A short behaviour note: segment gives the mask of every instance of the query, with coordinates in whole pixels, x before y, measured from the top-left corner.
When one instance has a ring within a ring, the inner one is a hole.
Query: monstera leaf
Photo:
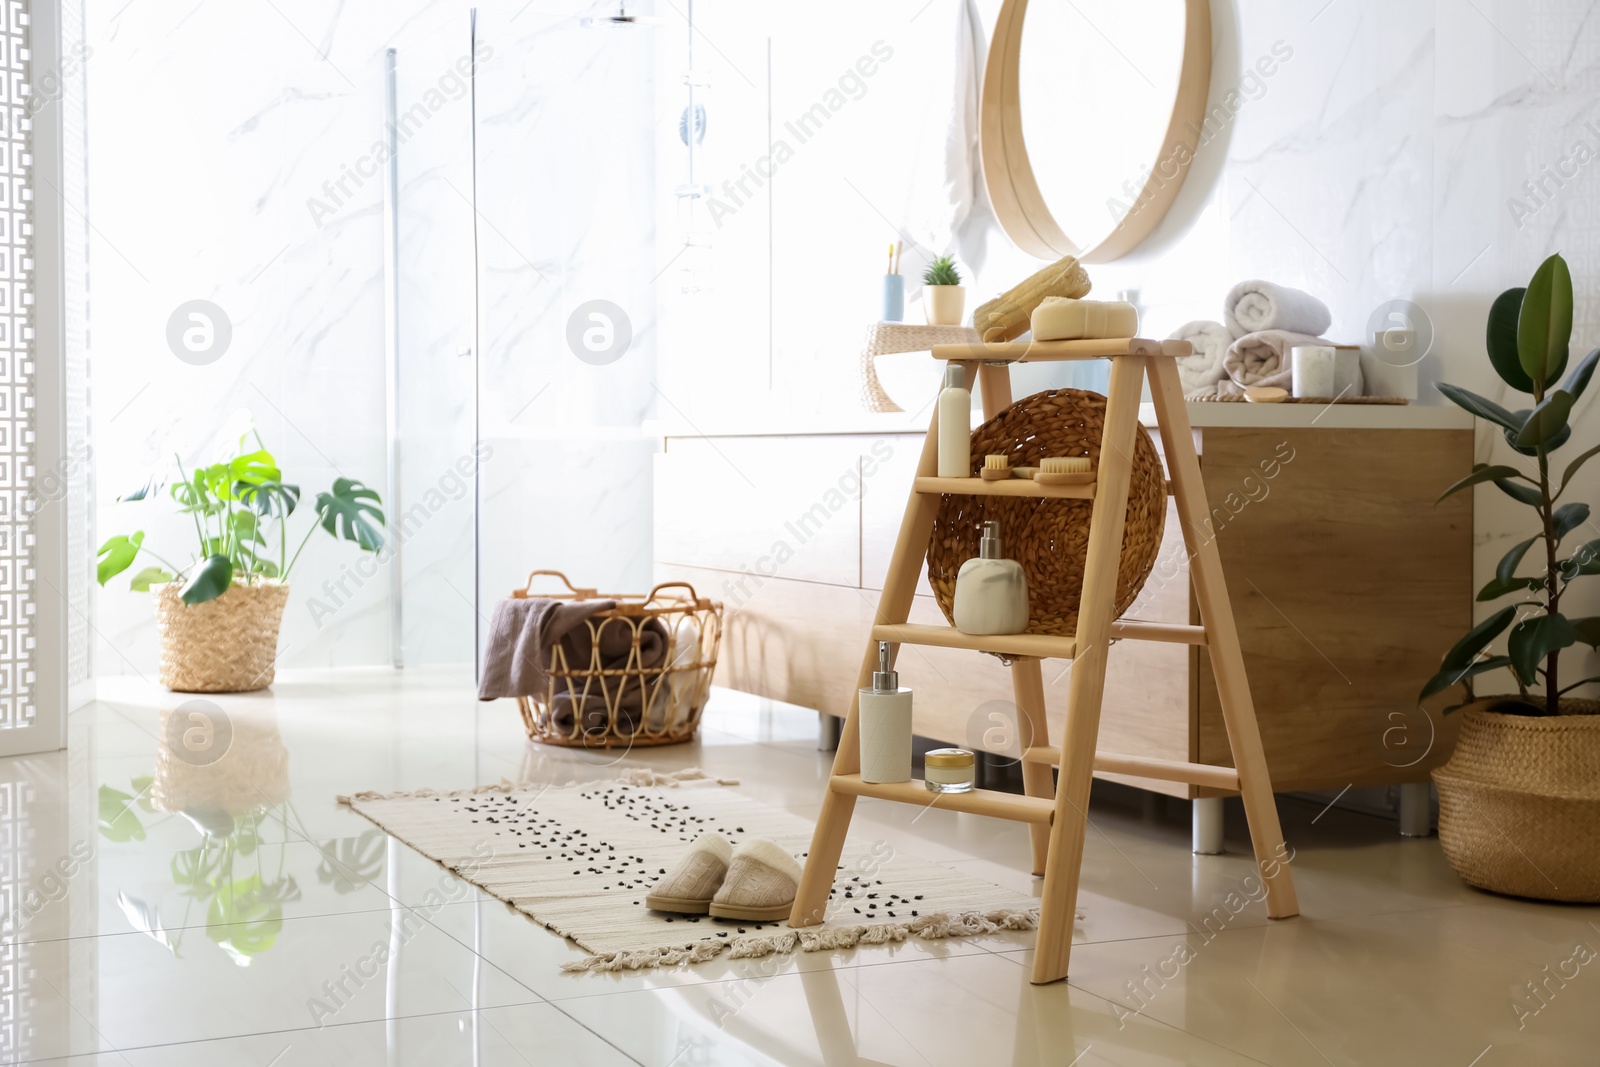
[[[101,785],[98,792],[98,828],[101,835],[111,842],[120,843],[145,839],[147,833],[133,810],[135,798],[108,785]]]
[[[359,890],[383,874],[385,859],[385,833],[377,830],[369,830],[356,837],[332,839],[319,843],[322,860],[317,869],[318,882],[331,885],[338,894],[345,894]]]
[[[335,481],[332,492],[318,493],[315,503],[322,528],[335,536],[356,542],[364,550],[375,551],[384,545],[383,529],[384,520],[379,493],[355,480],[340,477]]]
[[[137,531],[131,535],[115,535],[102,544],[98,550],[97,581],[102,586],[112,577],[123,572],[134,562],[145,536],[143,531]]]
[[[222,885],[207,908],[206,933],[240,966],[248,966],[254,958],[272,948],[283,925],[283,903],[300,899],[300,892],[292,876],[277,882],[264,884],[257,874]]]
[[[230,586],[233,570],[232,563],[228,556],[219,553],[210,556],[199,566],[182,594],[183,602],[191,606],[213,600],[222,595]]]

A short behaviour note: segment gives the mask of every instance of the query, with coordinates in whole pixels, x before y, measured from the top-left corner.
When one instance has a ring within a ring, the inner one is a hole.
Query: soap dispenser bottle
[[[943,478],[968,478],[972,476],[971,463],[971,391],[965,386],[966,371],[959,363],[949,363],[946,367],[943,387],[937,399],[938,434],[937,439],[937,476]]]
[[[873,673],[871,688],[860,689],[858,711],[861,776],[866,783],[897,783],[911,781],[912,735],[912,689],[900,687],[891,662],[891,645],[887,642],[879,642],[879,669]]]
[[[959,570],[955,588],[953,615],[956,628],[969,635],[1005,635],[1025,632],[1029,617],[1029,603],[1026,579],[1020,564],[1002,556],[998,522],[983,522],[979,556],[966,561]]]

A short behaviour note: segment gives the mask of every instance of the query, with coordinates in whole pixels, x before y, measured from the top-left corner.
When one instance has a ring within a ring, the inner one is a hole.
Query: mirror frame
[[[1019,60],[1027,0],[1004,0],[997,18],[985,68],[980,119],[980,145],[985,186],[1001,228],[1019,248],[1041,259],[1052,260],[1071,255],[1086,263],[1109,262],[1128,254],[1149,236],[1170,209],[1193,161],[1208,101],[1211,70],[1211,0],[1185,0],[1184,46],[1173,108],[1161,145],[1133,207],[1094,247],[1082,249],[1063,232],[1043,198],[1029,160],[1022,128],[1019,86]],[[1163,161],[1180,158],[1176,175],[1159,183],[1156,172]]]

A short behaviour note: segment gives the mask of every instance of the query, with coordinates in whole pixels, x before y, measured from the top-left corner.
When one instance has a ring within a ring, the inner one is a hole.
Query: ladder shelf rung
[[[995,635],[983,636],[968,635],[950,626],[902,623],[874,625],[871,636],[874,642],[885,641],[892,643],[963,649],[1021,657],[1073,659],[1075,652],[1074,638],[1037,634]]]
[[[1094,771],[1112,773],[1235,791],[1239,791],[1239,779],[1236,769],[1228,767],[1154,758],[1105,753],[1096,753],[1094,760]],[[1033,746],[1023,751],[1023,763],[1058,765],[1060,758],[1059,749],[1047,746]]]
[[[1008,480],[986,481],[981,478],[957,478],[917,477],[914,484],[915,492],[959,495],[1023,497],[1094,500],[1096,486],[1095,482],[1070,485],[1049,485],[1013,477]]]
[[[1128,619],[1114,621],[1111,628],[1113,638],[1198,645],[1203,646],[1207,644],[1207,633],[1203,626],[1185,624],[1154,622]]]
[[[897,783],[865,783],[859,774],[832,775],[830,785],[835,792],[994,817],[1023,822],[1047,824],[1051,821],[1054,809],[1054,799],[978,789],[963,793],[930,793],[920,779]]]

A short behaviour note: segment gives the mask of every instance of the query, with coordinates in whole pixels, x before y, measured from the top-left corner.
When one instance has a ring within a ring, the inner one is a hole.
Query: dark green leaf
[[[182,596],[183,601],[190,606],[216,599],[228,590],[232,576],[232,563],[227,556],[215,553],[202,562],[190,579]]]
[[[1548,449],[1556,446],[1551,443],[1565,431],[1569,430],[1567,420],[1575,398],[1564,390],[1558,390],[1548,395],[1534,408],[1513,443],[1522,448],[1535,448],[1542,444]],[[1561,440],[1570,435],[1570,431]]]
[[[1514,577],[1516,569],[1521,562],[1529,548],[1541,538],[1538,534],[1516,545],[1505,554],[1496,569],[1496,578],[1503,583],[1510,583]]]
[[[134,576],[129,586],[133,591],[148,592],[152,585],[166,583],[172,581],[174,576],[163,568],[158,566],[151,566],[143,569]]]
[[[137,531],[130,536],[116,535],[108,539],[98,550],[97,581],[102,586],[112,577],[123,572],[134,562],[145,536],[143,531]]]
[[[282,519],[292,515],[299,502],[301,491],[298,485],[289,485],[274,480],[258,484],[239,483],[234,486],[238,499],[261,515]]]
[[[1534,383],[1536,393],[1543,390],[1544,384],[1558,380],[1566,365],[1573,317],[1573,294],[1571,278],[1567,264],[1558,253],[1547,258],[1536,271],[1524,296],[1518,321],[1518,352],[1520,365]]]
[[[384,544],[383,532],[384,516],[380,506],[381,501],[377,492],[352,479],[340,478],[335,481],[332,493],[319,493],[315,501],[322,528],[335,536],[354,541],[364,550],[375,551]]]
[[[1518,443],[1519,432],[1503,428],[1502,433],[1508,445],[1520,454],[1532,457],[1538,454],[1540,445],[1522,445]],[[1543,447],[1547,453],[1561,447],[1571,436],[1571,425],[1562,425],[1557,431],[1554,437],[1544,443]],[[1513,417],[1523,423],[1532,416],[1532,409],[1524,409],[1513,413]]]
[[[1525,477],[1516,468],[1506,465],[1489,465],[1480,463],[1474,465],[1472,473],[1451,486],[1436,500],[1436,505],[1460,490],[1483,482],[1505,478],[1521,478]]]
[[[1463,669],[1440,670],[1423,688],[1418,697],[1419,703],[1438,692],[1460,683],[1469,678],[1488,671],[1510,666],[1509,656],[1495,656],[1475,661]],[[1445,711],[1455,710],[1454,706]]]
[[[1590,616],[1569,620],[1573,629],[1575,640],[1592,647],[1600,647],[1600,616]]]
[[[1503,381],[1513,388],[1525,393],[1533,393],[1533,382],[1521,365],[1518,349],[1518,321],[1526,289],[1519,287],[1506,290],[1492,304],[1489,312],[1486,336],[1486,349],[1492,364]]]
[[[1544,583],[1543,579],[1530,577],[1504,580],[1497,577],[1489,580],[1478,593],[1476,598],[1477,602],[1489,602],[1512,593],[1538,590]]]
[[[1445,656],[1441,664],[1441,669],[1447,671],[1464,671],[1491,642],[1510,625],[1515,616],[1516,608],[1509,605],[1473,627]]]
[[[159,477],[152,475],[145,484],[134,490],[117,498],[117,502],[133,502],[143,500],[160,490],[162,483]]]
[[[1561,576],[1569,582],[1578,576],[1600,574],[1600,538],[1584,544],[1568,559],[1559,563]]]
[[[1542,507],[1542,498],[1538,489],[1530,485],[1517,482],[1513,482],[1508,479],[1497,479],[1495,483],[1505,494],[1521,503],[1537,508]]]
[[[1514,432],[1520,431],[1522,427],[1522,420],[1496,403],[1462,388],[1448,383],[1438,383],[1437,387],[1440,392],[1453,402],[1473,414]]]
[[[1516,624],[1509,633],[1507,650],[1513,669],[1524,685],[1533,685],[1537,679],[1536,670],[1550,653],[1571,646],[1576,640],[1576,634],[1570,622],[1560,614],[1546,614],[1530,618]]]
[[[1566,391],[1577,397],[1581,397],[1600,360],[1600,347],[1590,351],[1574,370],[1562,387]]]
[[[1575,502],[1557,507],[1552,515],[1553,532],[1557,545],[1569,533],[1587,521],[1591,510],[1587,503]]]
[[[1563,475],[1557,495],[1564,491],[1567,485],[1587,460],[1600,452],[1600,445],[1596,445],[1581,454],[1568,465]]]

